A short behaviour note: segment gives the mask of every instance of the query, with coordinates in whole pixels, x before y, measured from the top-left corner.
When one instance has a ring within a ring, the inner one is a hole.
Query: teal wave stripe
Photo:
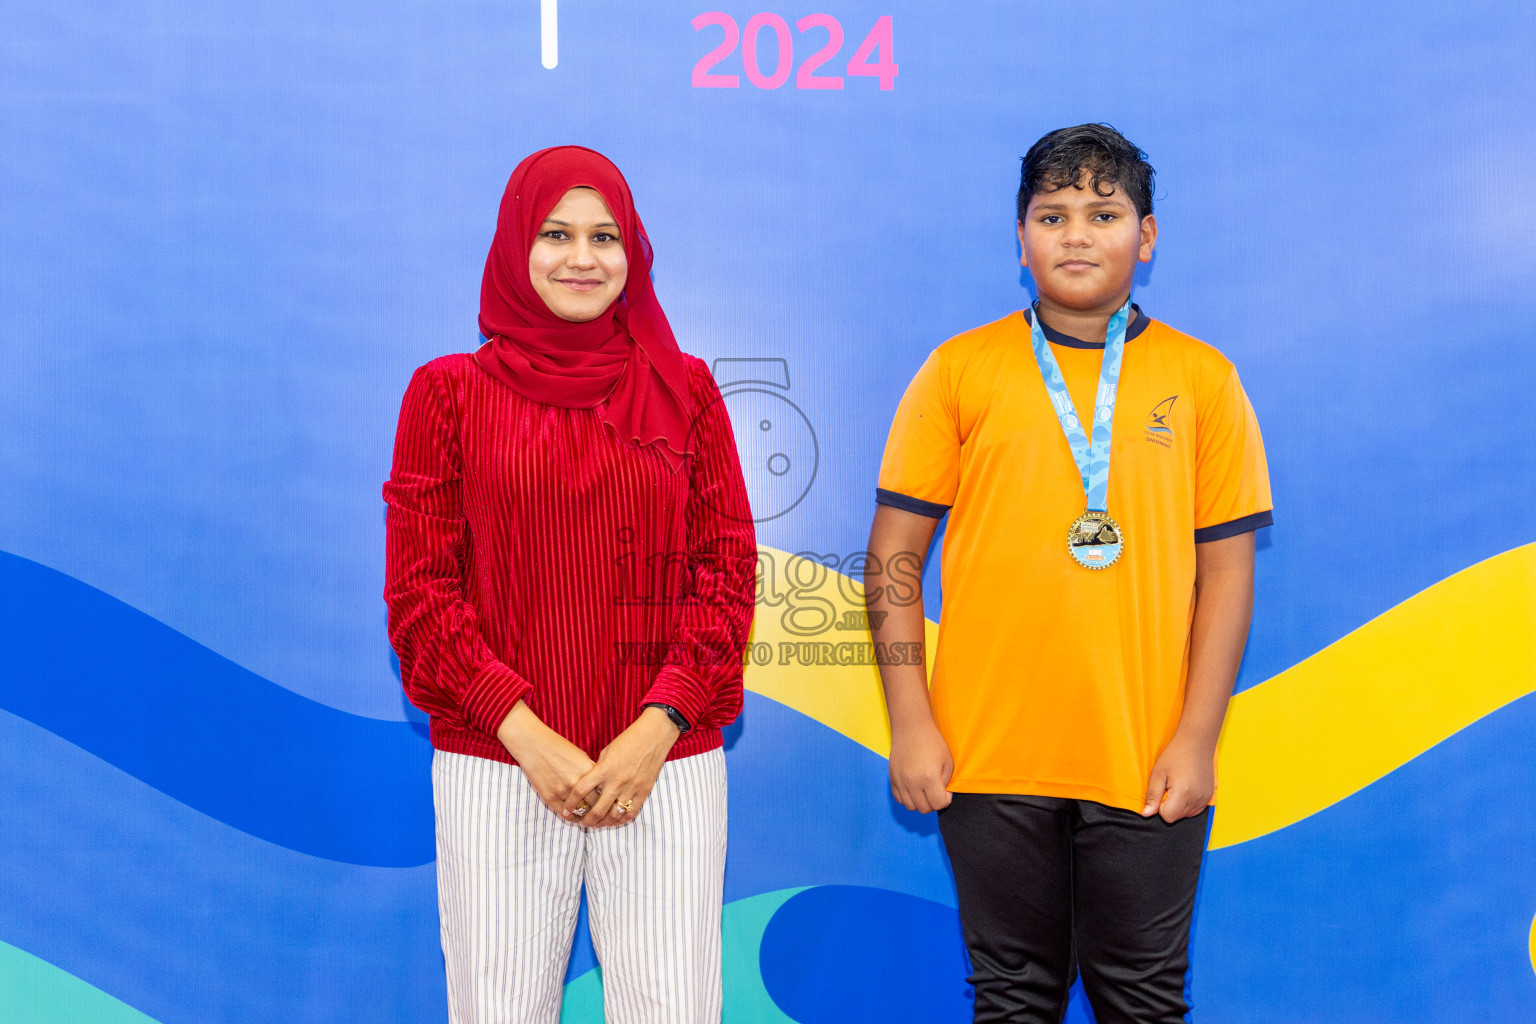
[[[797,887],[774,891],[735,901],[725,906],[722,923],[722,943],[724,1003],[721,1024],[794,1024],[793,1020],[782,1012],[766,990],[760,971],[760,952],[763,935],[769,923],[785,902],[806,889]],[[561,1024],[604,1024],[601,970],[598,966],[567,983],[560,1020]]]
[[[19,948],[0,941],[0,1018],[7,1024],[159,1024],[155,1020],[69,973]]]

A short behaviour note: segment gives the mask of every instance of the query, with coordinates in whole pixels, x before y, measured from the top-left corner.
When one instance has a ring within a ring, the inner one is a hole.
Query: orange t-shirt
[[[1083,798],[1139,812],[1154,762],[1174,733],[1182,711],[1193,608],[1196,545],[1268,525],[1272,506],[1265,455],[1256,418],[1231,362],[1210,346],[1143,316],[1139,310],[1127,334],[1113,427],[1107,510],[1123,530],[1124,550],[1119,562],[1100,572],[1080,567],[1067,552],[1067,528],[1086,508],[1082,484],[1032,352],[1028,314],[1019,312],[951,339],[932,352],[911,383],[897,410],[879,472],[880,502],[931,516],[951,515],[942,548],[943,606],[930,696],[936,720],[956,762],[950,790]],[[1046,331],[1079,415],[1090,420],[1104,347]]]

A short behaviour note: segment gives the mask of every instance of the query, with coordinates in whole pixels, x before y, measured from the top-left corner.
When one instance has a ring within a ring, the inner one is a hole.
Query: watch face
[[[808,492],[818,467],[819,453],[815,434],[808,419],[787,397],[771,388],[749,387],[728,391],[722,399],[730,417],[754,521],[763,522],[784,514],[796,506]]]

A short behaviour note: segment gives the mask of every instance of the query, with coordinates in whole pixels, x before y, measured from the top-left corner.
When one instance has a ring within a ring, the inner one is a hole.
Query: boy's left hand
[[[1158,812],[1166,822],[1171,823],[1200,813],[1208,807],[1214,794],[1215,784],[1214,747],[1203,743],[1191,742],[1176,734],[1155,764],[1148,785],[1145,805],[1141,813],[1146,818]]]

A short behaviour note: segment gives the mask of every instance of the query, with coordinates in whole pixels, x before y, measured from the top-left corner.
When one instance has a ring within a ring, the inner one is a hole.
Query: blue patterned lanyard
[[[1094,412],[1091,444],[1077,415],[1058,363],[1043,330],[1038,309],[1033,312],[1031,338],[1032,348],[1059,422],[1081,476],[1089,511],[1107,512],[1107,493],[1110,469],[1112,424],[1130,306],[1128,300],[1109,320]]]

